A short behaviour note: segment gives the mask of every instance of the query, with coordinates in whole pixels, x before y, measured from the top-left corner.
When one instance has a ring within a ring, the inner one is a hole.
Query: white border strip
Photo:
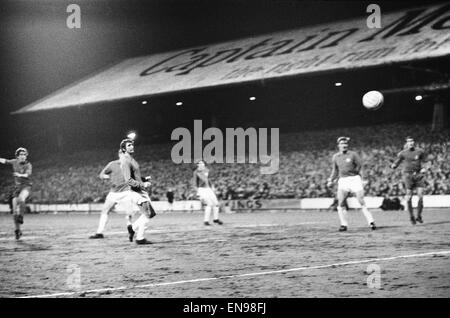
[[[376,258],[329,264],[324,265],[300,267],[288,269],[258,272],[243,274],[204,278],[171,282],[140,285],[128,286],[124,286],[113,288],[96,289],[74,292],[67,292],[48,294],[24,296],[18,298],[40,298],[64,296],[70,296],[78,294],[82,294],[99,292],[114,291],[132,289],[164,286],[209,281],[234,278],[251,277],[274,274],[292,272],[304,270],[319,269],[333,267],[375,262],[386,261],[404,258],[422,257],[440,255],[446,255],[450,254],[450,250],[440,251],[417,254],[402,255],[382,258]]]
[[[284,199],[262,200],[250,200],[252,199],[221,201],[229,203],[230,212],[246,211],[250,210],[254,211],[277,210],[328,210],[333,201],[333,198],[305,198],[303,199]],[[95,203],[91,204],[28,204],[33,212],[54,213],[71,213],[75,212],[88,214],[93,213],[100,213],[102,204]],[[200,201],[175,201],[171,212],[166,212],[170,209],[167,201],[154,201],[155,209],[164,213],[189,213],[202,211]],[[424,206],[427,208],[443,208],[450,207],[450,195],[424,195]],[[366,196],[365,198],[367,207],[377,209],[381,206],[384,197],[376,197]],[[361,208],[356,198],[349,198],[348,203],[350,208]],[[0,212],[5,214],[10,212],[9,204],[0,204]],[[417,207],[418,199],[417,194],[412,197],[413,207]],[[255,208],[257,202],[259,202],[261,208]],[[119,207],[117,213],[122,213]]]

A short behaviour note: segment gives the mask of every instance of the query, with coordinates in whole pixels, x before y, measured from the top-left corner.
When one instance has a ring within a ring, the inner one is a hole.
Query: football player
[[[406,144],[403,150],[398,153],[396,161],[391,166],[392,169],[396,169],[403,162],[402,174],[403,180],[406,190],[406,194],[405,198],[407,205],[407,209],[409,213],[411,222],[414,226],[418,222],[423,223],[422,215],[423,207],[423,190],[425,186],[425,181],[424,174],[429,167],[422,167],[422,163],[426,161],[427,157],[424,150],[416,147],[414,139],[411,137],[406,137]],[[412,198],[414,189],[417,189],[418,202],[417,209],[417,217],[414,216],[412,204]]]
[[[197,168],[193,174],[193,185],[200,199],[205,206],[204,219],[204,223],[207,227],[211,224],[209,222],[210,220],[211,210],[213,210],[213,222],[221,226],[223,223],[219,218],[219,203],[217,198],[213,190],[212,185],[209,180],[209,169],[205,166],[205,162],[201,159],[197,164]]]
[[[151,242],[145,239],[145,231],[151,218],[153,218],[156,214],[156,213],[152,206],[147,190],[151,184],[149,181],[143,181],[141,175],[139,165],[133,157],[135,151],[133,139],[123,139],[120,144],[120,150],[122,151],[123,155],[120,160],[122,173],[127,186],[128,193],[133,203],[138,205],[141,213],[140,217],[131,225],[128,228],[131,240],[136,232],[136,243],[140,245],[151,244]]]
[[[127,186],[121,168],[121,163],[120,159],[123,155],[122,149],[118,151],[119,159],[109,162],[102,170],[99,175],[100,178],[104,180],[109,180],[111,184],[111,188],[106,197],[101,213],[98,228],[95,234],[89,237],[92,239],[103,239],[104,237],[103,232],[107,223],[109,214],[116,205],[120,202],[126,205],[127,211],[126,219],[128,230],[131,225],[132,216],[134,211],[133,206],[129,198],[129,194],[127,191]],[[133,237],[128,238],[132,241]]]
[[[13,217],[15,226],[15,237],[18,241],[22,235],[21,226],[23,223],[23,218],[26,208],[26,201],[30,194],[32,182],[30,178],[32,173],[32,166],[28,159],[28,150],[20,146],[15,152],[15,159],[8,160],[0,157],[0,163],[4,164],[8,164],[12,166],[14,179],[14,190],[12,202]]]
[[[372,215],[365,205],[363,183],[361,177],[361,169],[362,165],[360,157],[358,156],[356,152],[348,150],[348,143],[351,138],[345,137],[339,137],[337,141],[339,152],[333,155],[332,161],[333,169],[327,185],[331,187],[334,181],[338,178],[338,187],[337,191],[338,205],[337,209],[341,225],[338,231],[346,231],[348,227],[347,216],[347,212],[345,208],[345,201],[350,193],[355,193],[356,197],[362,208],[362,211],[371,229],[375,230],[376,226]]]

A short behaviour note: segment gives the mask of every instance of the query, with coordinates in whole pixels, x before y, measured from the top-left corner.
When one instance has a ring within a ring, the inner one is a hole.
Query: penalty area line
[[[139,285],[129,286],[124,286],[112,288],[94,289],[81,291],[69,292],[64,292],[49,294],[35,295],[23,296],[18,298],[40,298],[64,296],[71,296],[79,294],[83,294],[101,292],[108,292],[141,288],[146,288],[163,286],[178,285],[182,284],[228,279],[250,277],[265,275],[284,273],[306,270],[329,268],[366,263],[388,261],[398,259],[414,258],[441,255],[446,255],[450,254],[450,250],[440,251],[415,254],[401,255],[388,257],[359,260],[321,265],[300,267],[288,269],[257,272],[242,274],[230,275],[215,277],[186,280]]]

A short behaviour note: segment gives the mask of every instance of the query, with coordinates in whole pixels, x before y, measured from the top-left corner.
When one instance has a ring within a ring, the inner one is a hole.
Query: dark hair
[[[338,145],[340,142],[344,142],[348,143],[350,140],[350,138],[349,137],[341,136],[342,137],[338,137],[337,140]]]
[[[18,157],[21,153],[25,153],[25,155],[28,155],[28,152],[26,148],[20,147],[15,151],[15,156]]]
[[[119,149],[123,154],[126,150],[126,146],[129,142],[130,143],[134,144],[134,141],[130,139],[123,139],[120,144]]]

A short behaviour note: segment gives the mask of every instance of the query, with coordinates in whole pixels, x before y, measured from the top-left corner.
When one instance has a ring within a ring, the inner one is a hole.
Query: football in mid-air
[[[382,93],[378,91],[370,91],[363,95],[362,102],[364,106],[364,107],[370,110],[376,110],[380,108],[383,104],[384,100],[384,97]]]

